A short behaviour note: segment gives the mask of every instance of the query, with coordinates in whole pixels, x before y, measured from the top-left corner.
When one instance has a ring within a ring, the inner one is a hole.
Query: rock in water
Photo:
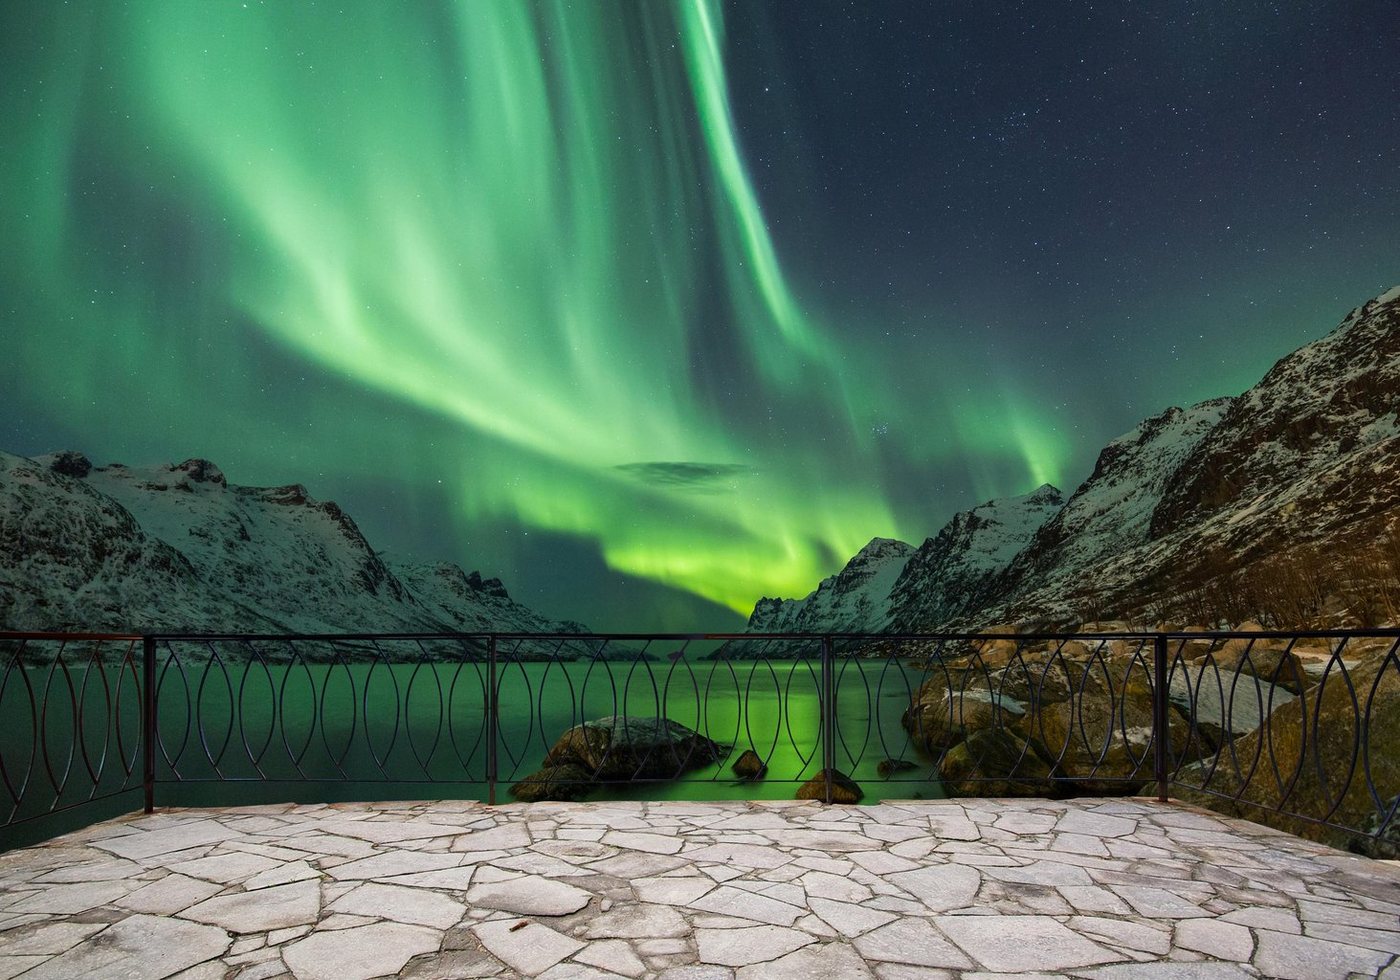
[[[833,803],[854,804],[863,799],[863,790],[854,780],[838,770],[830,770]],[[824,801],[826,797],[826,782],[827,770],[823,770],[799,788],[795,795],[795,799]]]
[[[603,781],[639,778],[674,778],[686,771],[713,763],[724,753],[725,747],[673,720],[653,717],[610,716],[571,728],[562,735],[546,756],[546,764],[561,765],[574,764],[592,771],[596,778]]]
[[[687,771],[716,762],[728,749],[674,720],[648,717],[610,716],[573,727],[562,734],[546,756],[541,769],[510,788],[513,795],[522,800],[575,800],[601,784],[639,779],[675,779]]]
[[[732,767],[735,774],[745,779],[755,779],[763,777],[766,773],[767,766],[754,750],[750,749],[741,754]]]
[[[543,768],[510,787],[510,794],[522,802],[561,801],[569,802],[582,799],[598,785],[592,772],[576,765],[547,766]]]
[[[877,773],[883,779],[887,779],[898,773],[911,771],[918,768],[915,763],[907,760],[889,758],[881,761],[877,767]]]

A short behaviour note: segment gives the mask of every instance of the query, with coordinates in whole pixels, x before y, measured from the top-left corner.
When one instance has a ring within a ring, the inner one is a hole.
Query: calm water
[[[161,664],[157,803],[188,805],[385,798],[487,798],[486,664],[264,664],[182,655],[179,664]],[[725,662],[683,661],[510,663],[499,667],[498,802],[509,802],[508,785],[536,770],[559,735],[577,723],[616,714],[666,716],[734,749],[721,763],[690,771],[677,780],[599,789],[594,799],[787,799],[821,768],[819,665],[816,661]],[[44,811],[55,796],[49,775],[67,784],[60,799],[66,805],[86,797],[93,784],[90,770],[102,769],[103,792],[122,785],[122,760],[134,767],[140,785],[136,743],[137,697],[131,679],[74,666],[66,675],[45,665],[30,668],[33,710],[27,689],[13,678],[0,698],[0,751],[12,784],[30,779],[21,813]],[[837,767],[863,784],[869,803],[885,798],[942,796],[928,760],[913,753],[899,720],[923,674],[898,661],[837,659]],[[748,747],[767,760],[770,772],[762,781],[739,782],[728,767]],[[125,812],[140,804],[139,794],[84,808],[82,818],[39,823],[79,825],[95,818],[92,811]],[[919,768],[881,782],[875,768],[888,757],[906,758]],[[74,743],[69,682],[83,710],[82,744]]]

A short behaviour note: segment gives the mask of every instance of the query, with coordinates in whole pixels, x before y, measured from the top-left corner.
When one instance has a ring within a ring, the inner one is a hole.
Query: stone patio
[[[624,803],[485,806],[467,802],[288,805],[167,811],[109,821],[42,845],[0,855],[0,980],[90,977],[347,980],[375,977],[720,978],[979,978],[996,976],[1113,978],[1400,977],[1400,869],[1195,809],[1140,800],[1021,801],[889,802],[867,807],[826,807],[811,803]]]

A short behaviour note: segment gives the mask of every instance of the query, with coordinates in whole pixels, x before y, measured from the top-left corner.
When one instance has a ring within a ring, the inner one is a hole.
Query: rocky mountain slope
[[[996,624],[1066,626],[1107,619],[1217,624],[1260,618],[1281,626],[1354,624],[1395,621],[1400,587],[1400,286],[1354,309],[1329,335],[1281,359],[1258,384],[1238,397],[1214,399],[1185,409],[1170,408],[1107,444],[1089,478],[1062,504],[1052,487],[961,514],[909,558],[880,612],[865,621],[902,632],[983,628]],[[749,629],[783,623],[781,600],[761,600]],[[802,620],[806,630],[842,629],[852,620],[830,597],[823,608],[838,610],[827,627],[815,613]],[[998,534],[986,526],[989,507],[1003,527]]]
[[[507,631],[586,632],[579,624],[553,621],[511,600],[500,582],[447,564],[392,567],[375,552],[350,516],[333,502],[318,502],[300,485],[264,488],[230,485],[217,466],[201,459],[155,467],[94,466],[84,456],[70,452],[30,459],[0,452],[0,628],[34,630],[171,630],[249,632],[308,632],[496,630]]]
[[[935,537],[926,540],[907,564],[889,596],[891,624],[896,631],[917,631],[930,622],[945,622],[975,609],[1031,540],[1063,507],[1063,496],[1057,488],[1047,484],[1026,495],[990,501],[954,517]]]
[[[931,619],[945,619],[967,610],[970,597],[979,595],[1000,575],[1064,501],[1059,490],[1048,484],[1027,495],[990,501],[957,515],[935,536],[916,548],[904,542],[875,537],[837,574],[824,579],[812,593],[802,599],[760,599],[745,628],[753,633],[818,632],[872,633],[905,631]],[[730,656],[773,656],[795,652],[792,644],[733,643],[724,652]]]

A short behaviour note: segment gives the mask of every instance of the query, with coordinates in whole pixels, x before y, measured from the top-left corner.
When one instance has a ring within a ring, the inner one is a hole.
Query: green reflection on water
[[[160,738],[157,755],[158,805],[235,805],[284,800],[303,802],[367,799],[487,798],[487,664],[476,661],[405,663],[292,663],[218,659],[185,650],[176,661],[164,654],[158,666]],[[559,735],[577,723],[619,713],[645,717],[664,715],[733,748],[721,762],[687,772],[678,779],[601,787],[591,798],[674,800],[791,799],[797,786],[821,770],[820,664],[816,661],[678,661],[504,662],[499,668],[498,801],[509,802],[508,786],[536,769]],[[836,767],[863,784],[869,803],[882,798],[942,797],[929,760],[914,754],[899,719],[924,674],[896,661],[839,659],[836,669]],[[64,673],[37,663],[28,669],[43,723],[35,746],[34,719],[21,685],[12,684],[4,695],[0,723],[6,767],[13,781],[29,770],[33,781],[22,815],[41,813],[55,798],[44,771],[44,752],[57,772],[71,772],[61,803],[66,806],[87,797],[92,784],[83,763]],[[137,693],[129,677],[117,691],[115,669],[106,670],[111,703],[120,707],[120,718],[108,718],[101,685],[81,666],[67,672],[84,705],[83,739],[94,760],[108,744],[102,794],[121,787],[124,776],[118,756],[135,763],[134,786],[141,785],[136,746]],[[770,766],[764,780],[735,780],[729,765],[750,747]],[[139,794],[85,808],[83,819],[48,822],[73,826],[139,806]],[[919,767],[890,782],[879,779],[876,767],[890,756],[907,758]],[[48,836],[10,829],[5,844]]]

